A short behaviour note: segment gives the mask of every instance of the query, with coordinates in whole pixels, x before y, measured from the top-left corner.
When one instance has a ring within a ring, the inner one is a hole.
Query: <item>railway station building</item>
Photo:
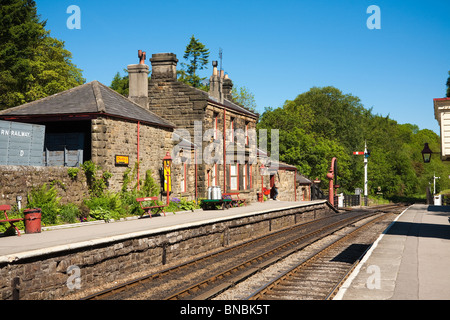
[[[36,184],[57,180],[69,185],[66,196],[70,198],[85,194],[85,182],[70,181],[67,176],[67,167],[78,167],[88,159],[113,174],[109,184],[109,190],[119,191],[123,184],[123,173],[137,165],[138,177],[142,178],[149,169],[156,182],[162,185],[164,179],[162,173],[162,160],[169,151],[172,157],[172,196],[190,199],[206,198],[208,187],[219,186],[223,192],[239,192],[241,198],[250,202],[257,201],[257,194],[264,187],[269,189],[277,180],[280,190],[279,199],[288,201],[309,200],[308,181],[299,177],[295,167],[280,163],[268,170],[263,168],[271,163],[268,154],[256,148],[256,125],[259,115],[233,102],[231,95],[233,83],[222,70],[217,70],[217,63],[213,63],[213,70],[210,80],[210,91],[206,92],[177,81],[177,59],[174,53],[158,53],[151,56],[151,75],[149,79],[149,66],[142,62],[128,66],[130,85],[128,99],[98,81],[94,81],[42,99],[0,112],[0,120],[45,125],[45,140],[43,153],[44,167],[6,166],[0,165],[0,174],[6,183],[0,188],[0,195],[6,203],[12,204],[17,193],[23,196]],[[75,200],[81,201],[81,196]]]
[[[434,110],[435,118],[438,122],[440,127],[441,147],[441,160],[446,161],[450,161],[450,96],[445,98],[436,98],[433,100],[434,104]]]

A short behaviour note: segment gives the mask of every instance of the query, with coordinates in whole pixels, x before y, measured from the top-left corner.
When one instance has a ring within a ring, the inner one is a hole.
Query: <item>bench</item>
[[[241,205],[242,204],[246,205],[245,201],[247,200],[243,199],[240,199],[239,194],[238,192],[234,193],[223,193],[222,195],[222,199],[226,199],[227,198],[231,199],[232,203],[232,205],[237,206]],[[237,198],[233,198],[234,195]]]
[[[144,213],[140,216],[142,217],[145,212],[149,214],[150,218],[152,217],[151,211],[153,210],[151,209],[157,209],[155,213],[153,214],[157,214],[161,212],[165,215],[165,210],[163,209],[167,207],[164,205],[157,205],[158,197],[145,197],[143,198],[137,198],[136,200],[140,205],[140,206],[144,211]],[[149,206],[143,207],[143,202],[150,202],[148,201],[153,202],[153,205]]]
[[[8,222],[10,225],[10,226],[7,230],[7,231],[12,228],[14,228],[17,232],[18,236],[20,236],[20,232],[18,228],[13,224],[16,222],[22,221],[24,220],[23,218],[19,218],[11,219],[8,217],[7,212],[11,210],[11,206],[9,205],[0,205],[0,211],[3,211],[5,218],[6,219],[0,220],[0,223]]]

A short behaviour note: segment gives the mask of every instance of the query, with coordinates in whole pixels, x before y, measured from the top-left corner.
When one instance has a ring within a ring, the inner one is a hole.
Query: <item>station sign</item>
[[[39,166],[43,166],[44,155],[43,151],[44,149],[45,129],[45,125],[40,125],[6,121],[0,120],[0,165],[16,165]]]
[[[115,158],[115,165],[120,166],[128,166],[129,164],[129,156],[123,155],[116,155]]]

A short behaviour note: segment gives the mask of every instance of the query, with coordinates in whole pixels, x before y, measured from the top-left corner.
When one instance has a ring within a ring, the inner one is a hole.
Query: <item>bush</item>
[[[133,190],[131,191],[121,192],[120,195],[122,202],[122,204],[123,208],[127,215],[140,215],[144,212],[141,208],[139,204],[136,200],[136,198],[140,198],[146,196],[143,191]]]
[[[40,188],[33,188],[30,192],[27,197],[28,201],[27,208],[33,209],[34,208],[40,208],[42,213],[41,220],[43,225],[56,224],[57,222],[59,212],[61,211],[60,206],[60,202],[61,198],[57,196],[57,191],[54,186],[48,187],[47,184],[43,184]]]
[[[72,203],[70,203],[62,206],[61,205],[61,209],[59,213],[60,220],[64,223],[73,223],[77,222],[77,221],[81,215],[81,211],[79,207]]]
[[[194,202],[196,201],[190,201],[183,198],[179,199],[174,197],[171,200],[169,207],[170,209],[173,205],[171,204],[175,204],[178,210],[173,210],[176,211],[188,211],[188,210],[192,211],[201,207]]]
[[[111,172],[106,171],[101,174],[101,178],[97,177],[97,173],[102,167],[95,165],[91,160],[84,162],[81,166],[86,176],[88,187],[89,185],[89,192],[92,197],[101,197],[108,186],[108,181],[112,176]]]
[[[90,209],[90,216],[97,220],[103,220],[107,221],[111,219],[118,219],[127,213],[123,206],[121,199],[120,194],[116,194],[108,192],[99,197],[92,197],[85,201],[86,206]]]

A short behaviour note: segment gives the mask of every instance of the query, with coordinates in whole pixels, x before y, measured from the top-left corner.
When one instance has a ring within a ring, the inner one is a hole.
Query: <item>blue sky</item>
[[[115,73],[124,69],[129,64],[138,63],[137,52],[139,48],[147,52],[147,59],[152,53],[174,52],[182,63],[182,56],[191,36],[195,35],[211,51],[210,60],[218,60],[219,47],[223,49],[223,68],[237,86],[245,86],[254,94],[260,114],[268,106],[275,108],[315,86],[334,86],[342,91],[359,97],[366,108],[372,108],[375,114],[388,115],[400,123],[415,123],[422,129],[427,128],[439,133],[439,126],[434,118],[433,98],[444,97],[450,62],[450,0],[417,1],[349,0],[267,1],[263,0],[193,1],[143,1],[36,0],[38,12],[43,20],[47,20],[47,27],[53,37],[63,40],[73,55],[73,61],[82,71],[87,81],[97,80],[109,86]],[[81,10],[81,29],[68,29],[66,22],[71,15],[65,12],[70,5],[77,5]],[[372,15],[365,12],[371,4],[380,7],[381,29],[368,30],[366,22]],[[212,71],[210,66],[201,76],[209,77]]]

